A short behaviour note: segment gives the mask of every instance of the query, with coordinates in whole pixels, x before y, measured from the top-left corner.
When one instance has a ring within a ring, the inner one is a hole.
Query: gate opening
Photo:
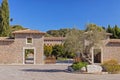
[[[24,56],[25,60],[24,59],[25,62],[23,63],[28,64],[34,64],[34,49],[25,49],[25,53],[24,51],[25,55],[24,53],[25,58]]]

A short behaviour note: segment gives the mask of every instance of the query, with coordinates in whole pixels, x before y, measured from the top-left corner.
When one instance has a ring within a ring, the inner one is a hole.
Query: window
[[[27,44],[31,44],[32,42],[32,38],[27,38]]]

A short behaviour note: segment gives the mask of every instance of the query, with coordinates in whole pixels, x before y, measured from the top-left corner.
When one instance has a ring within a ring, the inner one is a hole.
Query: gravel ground
[[[68,71],[66,70],[68,65],[57,65],[51,64],[49,65],[0,65],[0,80],[120,80],[120,74],[103,74],[105,75],[101,74],[79,74],[66,72]]]

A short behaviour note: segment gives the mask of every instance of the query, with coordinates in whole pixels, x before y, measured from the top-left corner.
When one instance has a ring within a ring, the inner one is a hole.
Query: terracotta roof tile
[[[26,29],[28,30],[22,30],[14,31],[13,34],[23,34],[27,33],[40,34],[46,34],[43,32],[41,32],[37,30],[32,30]]]

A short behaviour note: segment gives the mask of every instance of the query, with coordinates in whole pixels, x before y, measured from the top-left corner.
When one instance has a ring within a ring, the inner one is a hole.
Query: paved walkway
[[[97,74],[80,74],[70,73],[66,72],[67,66],[69,65],[18,65],[20,66],[16,65],[17,66],[13,65],[15,66],[11,65],[0,65],[0,80],[120,80],[120,74],[107,74],[103,75]]]

